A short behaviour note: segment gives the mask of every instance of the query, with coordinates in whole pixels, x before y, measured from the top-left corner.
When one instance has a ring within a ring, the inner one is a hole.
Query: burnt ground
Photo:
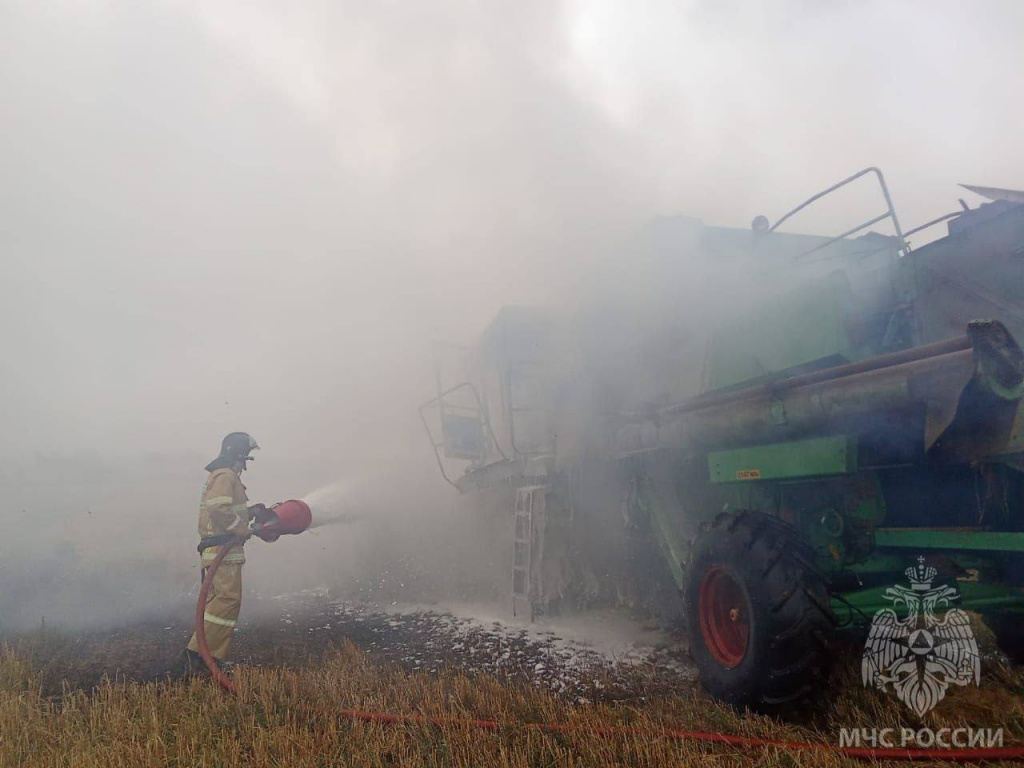
[[[576,619],[531,623],[502,616],[498,609],[473,609],[463,606],[412,606],[359,604],[333,600],[323,593],[306,593],[269,599],[247,599],[232,648],[232,658],[244,665],[297,667],[313,664],[349,641],[380,664],[395,664],[411,672],[454,670],[540,685],[574,701],[641,701],[653,695],[693,689],[694,671],[679,640],[617,613],[592,614]],[[42,673],[44,693],[54,696],[66,688],[89,690],[106,678],[117,681],[157,681],[174,673],[180,653],[192,630],[188,616],[181,615],[162,621],[145,621],[114,628],[73,632],[45,627],[29,633],[0,635],[0,640],[28,654]]]

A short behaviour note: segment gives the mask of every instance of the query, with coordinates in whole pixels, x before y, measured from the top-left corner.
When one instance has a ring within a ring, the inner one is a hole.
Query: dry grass
[[[240,670],[236,678],[241,695],[233,699],[206,681],[106,684],[91,693],[70,690],[58,697],[42,696],[40,675],[22,656],[8,649],[0,655],[0,766],[465,766],[732,765],[823,766],[864,765],[829,753],[758,749],[746,752],[729,747],[671,741],[642,733],[646,729],[673,727],[777,738],[836,743],[839,726],[916,725],[906,709],[889,698],[859,688],[852,668],[841,670],[837,697],[827,707],[795,724],[755,715],[739,715],[710,701],[696,691],[646,701],[642,708],[612,704],[576,706],[534,687],[453,673],[421,674],[373,665],[351,644],[334,653],[317,668]],[[965,724],[1006,729],[1008,743],[1024,743],[1024,673],[989,663],[983,688],[958,690],[926,720],[931,727]],[[512,724],[544,721],[573,724],[575,731],[554,734],[514,727],[493,734],[453,722],[447,726],[367,724],[331,716],[330,710],[348,708],[449,718],[491,718]],[[594,736],[595,728],[622,724],[639,730],[628,736]]]

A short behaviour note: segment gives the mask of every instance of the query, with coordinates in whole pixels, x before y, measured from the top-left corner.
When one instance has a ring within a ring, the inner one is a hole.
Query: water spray
[[[349,482],[342,480],[319,488],[305,495],[302,501],[310,507],[317,509],[317,515],[310,528],[322,528],[328,526],[353,523],[362,520],[363,515],[340,511],[350,507],[351,486]]]
[[[328,526],[332,526],[340,524],[350,524],[362,520],[362,515],[343,515],[330,518],[314,520],[309,527],[310,530],[323,528]]]

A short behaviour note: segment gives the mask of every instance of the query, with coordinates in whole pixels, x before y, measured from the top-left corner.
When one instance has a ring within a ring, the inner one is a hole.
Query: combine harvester
[[[1024,656],[1024,359],[1015,338],[1024,338],[1024,194],[971,187],[992,201],[972,210],[966,207],[909,231],[902,231],[881,171],[870,167],[809,199],[773,224],[758,216],[751,230],[715,228],[682,218],[658,222],[612,281],[617,284],[575,309],[504,308],[472,350],[438,349],[437,395],[420,410],[444,477],[480,509],[491,509],[496,533],[511,556],[505,566],[514,609],[537,614],[612,602],[683,617],[702,683],[713,695],[735,705],[768,708],[790,704],[823,687],[838,630],[866,625],[877,611],[893,605],[885,591],[905,580],[908,567],[958,586],[961,607],[980,613],[1010,657]],[[878,180],[885,212],[835,238],[781,233],[778,227],[810,204],[858,179]],[[942,222],[948,235],[912,250],[910,237]],[[858,233],[888,219],[895,234]]]

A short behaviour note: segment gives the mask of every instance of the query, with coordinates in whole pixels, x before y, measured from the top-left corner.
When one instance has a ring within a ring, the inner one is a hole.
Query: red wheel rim
[[[734,668],[742,662],[746,654],[749,637],[749,605],[746,597],[738,582],[722,568],[715,566],[706,571],[700,586],[698,609],[702,636],[706,647],[715,659],[726,668]]]

